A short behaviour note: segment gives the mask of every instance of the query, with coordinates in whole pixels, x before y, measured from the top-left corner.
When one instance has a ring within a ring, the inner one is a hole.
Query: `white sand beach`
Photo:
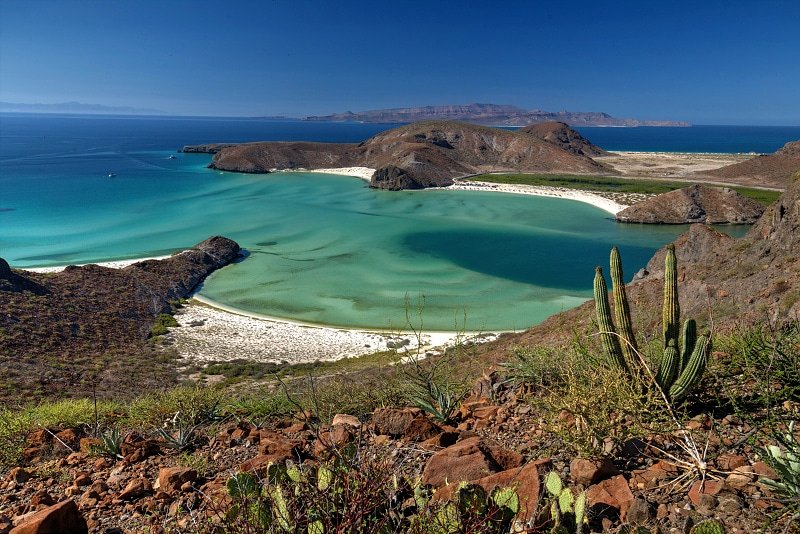
[[[450,332],[433,332],[417,335],[406,332],[384,332],[311,325],[223,308],[209,300],[197,296],[175,314],[180,327],[171,329],[167,336],[182,357],[195,362],[227,361],[244,359],[261,362],[283,362],[291,364],[335,360],[394,349],[402,353],[421,355],[437,353],[446,346],[469,339],[479,342],[497,338],[492,334],[474,336]]]
[[[142,261],[149,260],[161,260],[172,256],[167,255],[165,256],[149,257],[112,261],[77,264],[77,266],[94,265],[111,268],[123,268]],[[32,272],[45,273],[61,272],[69,265],[59,265],[61,266],[40,267],[28,268],[22,267],[21,269]]]
[[[593,193],[565,188],[516,184],[504,184],[469,180],[471,181],[457,181],[446,189],[461,190],[498,192],[550,197],[573,200],[590,204],[614,215],[621,211],[627,206]]]
[[[356,177],[366,181],[370,181],[375,169],[364,167],[346,167],[344,168],[318,169],[311,170],[307,172],[327,174],[332,174]]]

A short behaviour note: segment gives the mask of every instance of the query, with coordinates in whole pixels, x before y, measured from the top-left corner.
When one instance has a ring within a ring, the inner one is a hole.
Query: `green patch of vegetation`
[[[151,329],[150,336],[153,337],[164,335],[168,332],[168,328],[173,327],[179,326],[177,320],[171,315],[162,313],[157,316],[155,321]]]
[[[689,182],[636,179],[629,179],[606,176],[594,176],[551,174],[486,174],[470,178],[469,181],[478,181],[507,184],[558,187],[589,191],[622,193],[659,194],[686,187]],[[731,187],[744,196],[752,198],[765,205],[769,205],[780,196],[782,192],[742,187]]]

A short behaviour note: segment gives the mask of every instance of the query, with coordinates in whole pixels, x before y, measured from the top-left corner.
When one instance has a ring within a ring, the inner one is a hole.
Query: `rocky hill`
[[[685,121],[649,121],[634,119],[620,119],[603,112],[573,112],[567,111],[551,112],[540,110],[527,110],[510,105],[482,104],[477,103],[465,105],[450,105],[384,109],[356,112],[350,111],[322,116],[308,116],[305,121],[325,121],[348,122],[353,121],[371,123],[404,123],[433,120],[456,120],[495,126],[526,126],[531,124],[555,121],[563,122],[573,126],[691,126]]]
[[[781,189],[786,187],[792,175],[800,169],[800,141],[787,142],[781,149],[772,154],[756,156],[743,162],[704,172],[701,174],[719,179],[730,179],[746,177],[756,185]]]
[[[239,245],[222,237],[213,237],[188,250],[167,259],[142,261],[120,270],[93,265],[79,267],[72,266],[59,273],[37,273],[9,269],[7,263],[0,259],[0,399],[6,393],[5,386],[14,384],[12,391],[18,398],[22,392],[43,395],[59,390],[59,396],[73,396],[85,393],[91,382],[101,391],[113,391],[121,385],[135,383],[140,387],[170,383],[174,373],[172,362],[160,360],[146,341],[157,315],[170,309],[171,304],[186,296],[210,273],[234,260],[239,252]]]
[[[521,133],[529,134],[556,145],[563,149],[579,155],[590,157],[609,156],[610,153],[595,145],[585,138],[578,132],[569,127],[566,123],[555,121],[549,121],[525,127],[518,131]]]
[[[370,182],[371,187],[393,190],[448,186],[455,178],[483,172],[498,171],[586,174],[608,174],[612,171],[583,154],[583,150],[591,151],[590,145],[576,132],[558,123],[532,131],[517,132],[460,122],[432,121],[411,124],[380,133],[358,144],[295,142],[290,143],[268,142],[243,144],[224,148],[214,155],[211,168],[241,172],[269,172],[273,170],[353,167],[358,166],[377,169]],[[575,140],[574,144],[558,140],[564,137]],[[190,151],[198,151],[203,147],[185,147]]]
[[[764,211],[764,206],[755,200],[745,197],[731,189],[702,186],[696,184],[688,187],[664,193],[635,204],[623,210],[616,215],[616,220],[620,222],[655,224],[680,224],[695,223],[718,224],[751,224],[757,221]]]

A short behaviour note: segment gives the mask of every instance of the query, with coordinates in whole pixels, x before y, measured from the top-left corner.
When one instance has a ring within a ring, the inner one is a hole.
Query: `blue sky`
[[[0,0],[0,101],[53,103],[68,101],[158,109],[175,114],[216,115],[301,115],[434,104],[484,102],[550,110],[603,111],[619,117],[683,120],[701,124],[800,124],[800,3],[796,1],[593,2],[362,1],[162,1]]]

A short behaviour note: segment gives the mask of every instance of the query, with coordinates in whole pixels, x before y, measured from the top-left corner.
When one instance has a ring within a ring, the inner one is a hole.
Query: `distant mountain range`
[[[127,106],[109,106],[76,102],[53,103],[49,104],[37,103],[22,103],[0,102],[0,112],[54,113],[97,114],[134,115],[162,115],[166,114],[164,111],[146,108],[139,108]]]
[[[573,112],[567,111],[551,112],[540,110],[526,110],[513,105],[477,104],[450,105],[384,109],[358,112],[354,113],[349,111],[330,115],[305,117],[305,121],[327,121],[381,123],[404,123],[428,120],[457,120],[495,126],[520,126],[553,121],[563,122],[571,126],[604,126],[625,127],[648,126],[672,126],[687,127],[692,125],[687,121],[651,121],[635,119],[620,119],[603,112]]]

